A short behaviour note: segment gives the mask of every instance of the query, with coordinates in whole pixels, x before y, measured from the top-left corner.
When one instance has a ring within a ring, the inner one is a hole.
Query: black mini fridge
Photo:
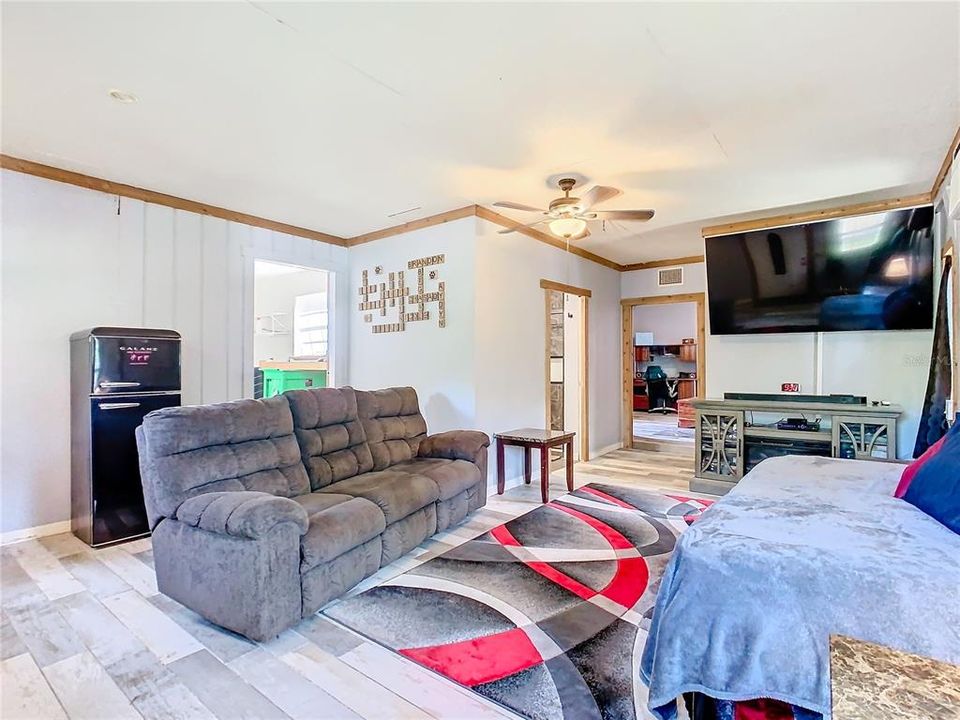
[[[109,327],[97,327],[71,335],[71,368],[72,478],[71,504],[72,531],[78,538],[95,547],[126,541],[149,534],[139,470],[135,431],[147,413],[160,408],[181,405],[181,360],[180,335],[173,330]]]

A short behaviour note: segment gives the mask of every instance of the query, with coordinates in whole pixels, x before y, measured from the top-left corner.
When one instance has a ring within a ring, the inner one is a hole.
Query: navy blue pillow
[[[944,438],[944,443],[939,452],[928,459],[917,472],[902,498],[955,532],[960,534],[960,421],[957,421]]]

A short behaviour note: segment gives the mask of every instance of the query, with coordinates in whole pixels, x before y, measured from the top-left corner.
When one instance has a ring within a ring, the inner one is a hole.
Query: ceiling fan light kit
[[[551,221],[548,226],[551,232],[559,237],[567,239],[578,237],[586,228],[587,224],[585,220],[577,217],[561,217]]]
[[[569,240],[590,236],[587,221],[597,219],[612,219],[638,221],[647,221],[653,217],[654,211],[646,210],[591,211],[594,206],[622,194],[618,189],[599,185],[592,188],[581,198],[573,197],[569,194],[576,184],[576,180],[572,178],[561,178],[558,184],[564,195],[551,201],[547,210],[542,210],[525,204],[506,201],[495,202],[494,206],[524,211],[541,213],[544,217],[534,222],[513,229],[501,230],[499,234],[505,234],[546,222],[551,233],[558,237]]]

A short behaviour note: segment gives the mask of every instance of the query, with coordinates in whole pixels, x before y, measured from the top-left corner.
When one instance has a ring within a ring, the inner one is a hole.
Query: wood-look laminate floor
[[[318,615],[266,643],[254,643],[210,624],[178,603],[158,593],[149,538],[102,550],[92,550],[69,533],[7,545],[0,550],[0,716],[4,720],[62,718],[101,720],[152,718],[183,719],[339,718],[511,718],[515,715]],[[575,486],[594,481],[687,492],[693,460],[659,453],[620,450],[575,467]],[[381,570],[352,592],[358,592],[388,579],[540,504],[537,478],[532,485],[513,488],[502,496],[492,495],[487,506],[458,527],[430,539],[406,557]],[[551,498],[566,491],[562,471],[551,476]]]

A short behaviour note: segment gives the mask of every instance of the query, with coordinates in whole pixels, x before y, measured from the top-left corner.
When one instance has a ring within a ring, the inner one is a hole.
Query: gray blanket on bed
[[[641,676],[649,687],[649,706],[661,718],[675,717],[675,697],[696,690],[720,699],[774,698],[830,716],[829,635],[843,634],[960,665],[960,536],[892,494],[904,466],[895,464],[806,457],[784,457],[763,461],[682,535],[662,579],[641,664]]]

